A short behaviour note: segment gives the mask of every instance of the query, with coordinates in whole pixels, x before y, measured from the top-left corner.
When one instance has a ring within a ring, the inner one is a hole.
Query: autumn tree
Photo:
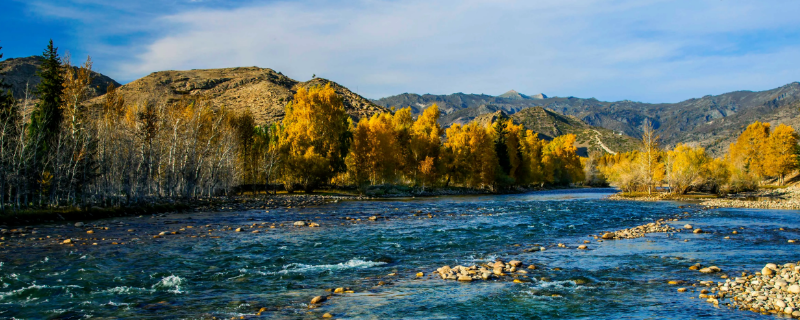
[[[565,185],[584,180],[584,175],[579,156],[577,154],[577,149],[574,145],[576,138],[575,134],[568,134],[557,137],[546,145],[543,150],[543,165],[546,175],[545,177],[548,182],[559,185]]]
[[[660,183],[664,179],[665,171],[664,165],[661,159],[662,153],[660,149],[660,137],[656,135],[655,130],[651,121],[645,120],[643,127],[639,157],[637,163],[641,180],[648,193],[651,194],[653,185]]]
[[[780,123],[770,134],[769,138],[765,141],[761,161],[763,164],[763,171],[765,175],[773,177],[779,177],[780,184],[783,185],[785,175],[798,167],[797,157],[796,153],[798,142],[798,135],[792,127]]]
[[[283,120],[283,135],[281,139],[286,157],[285,167],[286,173],[285,180],[287,189],[291,190],[295,184],[300,184],[307,192],[311,192],[317,186],[329,180],[336,174],[345,170],[346,166],[344,160],[349,148],[350,136],[348,129],[348,123],[349,119],[345,111],[342,98],[337,95],[329,82],[325,87],[317,86],[308,89],[300,87],[294,97],[294,101],[286,106],[286,114]]]
[[[522,146],[522,154],[523,154],[521,167],[525,175],[523,180],[527,184],[536,184],[541,185],[547,182],[545,169],[543,161],[543,150],[546,142],[538,138],[538,134],[534,133],[530,130],[527,130],[524,138],[521,142]]]
[[[748,174],[760,178],[766,176],[766,172],[764,164],[764,153],[766,150],[766,146],[770,133],[770,127],[769,123],[763,123],[756,121],[748,126],[739,136],[735,143],[731,144],[729,151],[730,160],[732,165],[744,174]]]
[[[709,191],[715,193],[721,193],[723,187],[729,183],[731,176],[731,172],[729,164],[721,158],[714,158],[706,162],[702,171],[702,178]]]
[[[410,129],[410,149],[413,162],[411,166],[414,173],[414,179],[417,180],[416,176],[423,166],[427,166],[426,170],[435,175],[436,173],[429,171],[436,166],[438,161],[441,144],[441,139],[442,129],[438,122],[440,115],[439,106],[434,104],[424,110],[414,122]],[[433,167],[429,164],[422,164],[430,157],[433,161]]]
[[[703,183],[702,179],[705,175],[705,170],[710,159],[703,148],[693,148],[687,145],[679,143],[673,150],[667,152],[669,166],[667,169],[668,182],[673,192],[680,194],[685,194],[690,188],[699,186]]]

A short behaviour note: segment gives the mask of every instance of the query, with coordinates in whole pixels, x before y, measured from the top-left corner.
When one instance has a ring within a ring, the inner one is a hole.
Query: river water
[[[727,275],[758,271],[767,262],[787,263],[800,261],[800,249],[786,240],[800,238],[800,216],[797,211],[726,209],[702,210],[687,203],[604,201],[612,189],[583,189],[579,190],[537,192],[518,195],[467,196],[367,201],[343,201],[318,207],[214,213],[198,213],[106,219],[92,222],[82,228],[62,222],[35,226],[35,233],[8,239],[0,251],[0,318],[19,319],[142,318],[176,319],[239,318],[317,319],[327,312],[337,318],[474,319],[642,319],[675,318],[733,319],[777,317],[717,307],[697,298],[698,292],[678,293],[668,280],[720,280],[720,274],[708,275],[687,269],[696,263],[719,266]],[[462,283],[428,276],[438,267],[482,263],[514,259],[538,266],[528,274],[530,282],[491,281]],[[643,238],[598,242],[588,235],[627,228],[678,216],[682,218],[670,224],[678,229],[689,222],[708,233],[652,233]],[[353,292],[336,295],[317,308],[308,308],[309,300],[340,286]],[[318,228],[291,226],[292,221],[308,220],[321,224]],[[152,238],[158,233],[175,231],[179,234]],[[75,241],[72,246],[57,243],[68,237]],[[588,239],[589,250],[574,249]],[[525,252],[543,246],[545,251]]]

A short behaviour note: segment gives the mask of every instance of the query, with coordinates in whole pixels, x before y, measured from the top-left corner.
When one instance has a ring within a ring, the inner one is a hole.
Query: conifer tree
[[[41,79],[41,81],[36,90],[40,100],[35,106],[34,110],[31,116],[32,134],[42,134],[43,147],[45,151],[52,137],[56,135],[62,120],[61,100],[64,90],[64,82],[61,62],[58,55],[58,48],[54,47],[52,39],[43,53],[42,64],[38,73]]]

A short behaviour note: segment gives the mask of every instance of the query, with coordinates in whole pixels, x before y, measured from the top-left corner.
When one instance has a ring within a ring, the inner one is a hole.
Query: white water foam
[[[142,292],[151,292],[155,290],[151,289],[141,288],[136,287],[120,286],[119,287],[115,287],[103,290],[95,293],[102,294],[116,294],[114,295],[123,294],[134,294]]]
[[[184,293],[181,290],[181,284],[186,281],[179,276],[171,275],[162,279],[152,287],[155,289],[168,289],[167,292],[178,293]]]
[[[352,269],[363,269],[387,264],[384,262],[367,261],[355,258],[343,263],[328,265],[309,265],[297,263],[294,263],[284,266],[280,273],[300,273],[307,272],[330,271],[334,271]]]

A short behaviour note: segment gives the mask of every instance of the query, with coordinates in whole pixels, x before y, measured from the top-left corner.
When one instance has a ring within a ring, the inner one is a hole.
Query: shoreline
[[[330,194],[323,191],[319,193],[306,194],[302,193],[269,195],[221,197],[184,200],[166,199],[159,202],[116,207],[64,208],[40,209],[27,209],[16,212],[9,210],[4,213],[0,212],[0,226],[6,227],[39,224],[58,221],[91,221],[109,218],[143,215],[178,213],[243,211],[252,210],[286,208],[298,208],[321,205],[332,202],[340,201],[359,201],[404,198],[451,196],[486,195],[520,194],[537,191],[579,189],[584,187],[564,187],[552,188],[544,187],[524,188],[520,187],[495,191],[479,189],[455,187],[443,188],[430,188],[380,185],[371,187],[375,190],[384,191],[370,194],[358,195],[351,195],[343,193]]]
[[[709,195],[709,197],[675,196],[670,196],[664,193],[647,196],[628,196],[618,193],[606,197],[606,199],[614,201],[642,201],[646,202],[665,201],[680,201],[695,202],[699,205],[708,208],[737,208],[756,209],[779,210],[800,210],[800,187],[794,186],[775,189],[764,189],[756,191],[741,192],[736,194],[731,194],[724,197],[715,198]]]

